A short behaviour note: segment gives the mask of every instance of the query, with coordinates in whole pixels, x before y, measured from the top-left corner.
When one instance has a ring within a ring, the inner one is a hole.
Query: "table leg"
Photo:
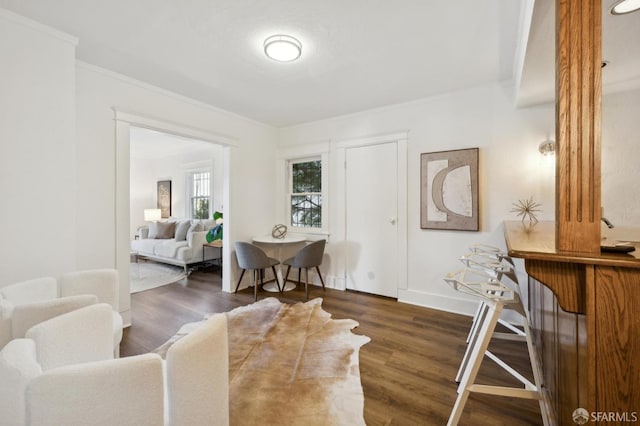
[[[276,266],[277,278],[280,283],[284,286],[284,291],[290,291],[296,288],[296,284],[288,282],[289,283],[284,283],[283,280],[282,267],[281,263]],[[263,288],[265,291],[272,292],[278,292],[278,288],[275,282],[264,284]],[[278,260],[282,263],[282,244],[277,244]]]

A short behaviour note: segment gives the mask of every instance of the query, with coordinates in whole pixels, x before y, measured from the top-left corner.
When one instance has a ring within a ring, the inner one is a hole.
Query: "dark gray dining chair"
[[[319,266],[322,262],[326,240],[322,239],[314,242],[307,245],[298,251],[294,257],[285,260],[281,263],[288,266],[284,282],[286,284],[291,268],[298,268],[298,279],[297,284],[300,285],[301,271],[304,267],[305,271],[305,296],[308,300],[308,269],[314,266],[322,284],[323,290],[326,288],[320,271]]]
[[[242,272],[235,289],[236,293],[246,270],[252,270],[254,273],[254,280],[255,284],[254,289],[255,300],[257,300],[258,282],[258,277],[259,277],[261,287],[264,283],[264,270],[269,267],[272,268],[277,286],[279,291],[282,292],[275,268],[280,262],[276,259],[268,257],[263,250],[256,246],[245,242],[237,241],[235,244],[237,260]]]

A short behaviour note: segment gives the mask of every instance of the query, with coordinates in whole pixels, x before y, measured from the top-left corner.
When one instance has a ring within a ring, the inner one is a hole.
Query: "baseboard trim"
[[[398,301],[401,302],[443,311],[468,316],[473,316],[478,306],[478,299],[467,299],[420,291],[399,289],[398,292]]]
[[[132,318],[131,311],[130,309],[128,310],[119,312],[122,317],[123,321],[123,328],[126,328],[131,326],[132,325],[131,320]]]
[[[474,316],[478,307],[480,299],[467,299],[463,298],[446,296],[439,294],[399,289],[398,294],[398,301],[401,302],[438,310],[468,316]],[[512,324],[518,326],[522,325],[523,318],[513,310],[506,309],[500,319],[507,321]]]

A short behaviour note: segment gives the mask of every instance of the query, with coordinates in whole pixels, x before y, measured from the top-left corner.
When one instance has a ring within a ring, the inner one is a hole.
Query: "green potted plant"
[[[216,240],[222,240],[223,236],[223,216],[222,212],[216,211],[213,214],[213,218],[216,222],[216,226],[214,227],[207,233],[206,238],[207,242],[210,243]]]

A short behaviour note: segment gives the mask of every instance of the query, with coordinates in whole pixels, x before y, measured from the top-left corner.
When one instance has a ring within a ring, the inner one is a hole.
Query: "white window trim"
[[[214,178],[212,161],[200,161],[192,163],[184,164],[183,167],[185,178],[185,216],[192,218],[191,204],[192,188],[192,177],[193,173],[208,172],[209,174],[209,216],[212,216],[214,209],[214,195],[213,191],[214,187]]]
[[[327,142],[318,144],[304,145],[282,149],[278,159],[278,172],[277,177],[278,199],[282,200],[277,209],[277,214],[281,219],[281,223],[287,225],[289,232],[302,235],[308,235],[310,240],[314,239],[314,236],[329,236],[329,213],[330,209],[329,186],[329,150],[330,144]],[[292,227],[290,224],[290,191],[289,172],[290,162],[308,161],[318,159],[320,159],[322,167],[322,228],[312,228]]]
[[[287,191],[286,213],[287,221],[286,225],[294,232],[305,232],[310,231],[314,232],[321,231],[323,227],[296,227],[291,224],[291,197],[293,196],[293,192],[291,192],[293,184],[292,181],[292,173],[293,165],[296,164],[319,161],[321,165],[321,188],[324,186],[322,181],[324,166],[321,156],[313,156],[309,157],[291,159],[287,161],[287,179],[286,183]],[[321,199],[321,217],[320,219],[323,225],[325,218],[324,205],[324,194],[322,190],[319,192]]]

